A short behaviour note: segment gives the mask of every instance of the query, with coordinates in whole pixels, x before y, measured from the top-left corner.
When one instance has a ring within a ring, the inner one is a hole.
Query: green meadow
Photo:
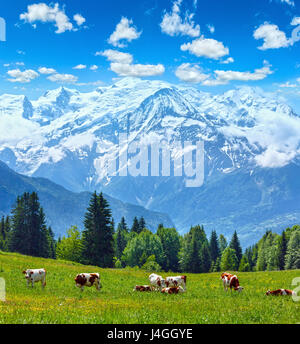
[[[264,272],[238,273],[240,284],[246,289],[240,294],[233,292],[225,293],[220,278],[220,273],[198,274],[187,274],[187,292],[183,294],[173,295],[162,294],[158,292],[144,293],[132,292],[135,284],[148,284],[148,272],[142,270],[126,269],[102,269],[91,266],[84,266],[76,263],[64,261],[29,257],[18,254],[0,252],[0,276],[6,280],[6,302],[0,302],[0,324],[159,324],[293,324],[300,323],[300,302],[294,302],[291,297],[265,297],[266,290],[282,288],[292,289],[291,282],[296,277],[300,277],[300,270]],[[94,288],[85,288],[83,293],[75,287],[74,278],[80,272],[99,272],[101,276],[101,282],[103,287],[100,292]],[[22,271],[28,268],[45,268],[47,272],[47,287],[43,290],[40,283],[36,283],[34,288],[28,288]],[[162,277],[172,273],[161,273]]]

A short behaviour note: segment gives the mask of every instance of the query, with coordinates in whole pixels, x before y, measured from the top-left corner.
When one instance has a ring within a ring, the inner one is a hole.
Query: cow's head
[[[268,290],[265,295],[267,296],[271,294],[271,292],[272,291]]]
[[[166,283],[165,279],[161,279],[160,283],[161,281],[161,286],[162,288],[166,288]]]
[[[241,286],[237,286],[239,287],[235,288],[236,291],[241,292],[242,292],[244,288]]]
[[[30,270],[24,270],[22,273],[24,274],[26,279],[28,279],[32,277],[30,276],[34,273]]]

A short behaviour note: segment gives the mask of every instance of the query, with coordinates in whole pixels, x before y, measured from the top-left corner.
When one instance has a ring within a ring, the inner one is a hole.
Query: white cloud
[[[139,77],[152,76],[159,75],[163,74],[165,70],[164,66],[160,64],[156,65],[150,65],[134,64],[112,63],[111,62],[111,67],[110,65],[111,70],[121,76],[128,76]]]
[[[15,65],[20,66],[24,66],[25,65],[24,62],[16,62]]]
[[[215,27],[213,25],[207,24],[207,27],[211,34],[213,34],[215,31]]]
[[[283,84],[280,84],[279,87],[284,88],[294,88],[298,86],[295,84],[291,84],[289,81]]]
[[[8,63],[2,65],[5,67],[9,67],[11,65]]]
[[[39,76],[39,74],[33,70],[29,69],[29,70],[22,71],[19,69],[15,69],[7,72],[7,74],[12,78],[7,81],[13,82],[28,83],[35,79]]]
[[[222,61],[220,61],[220,63],[225,64],[233,63],[234,61],[235,60],[231,57],[228,57],[226,60]]]
[[[62,83],[66,83],[73,84],[77,82],[78,78],[78,77],[75,76],[70,74],[63,74],[55,73],[57,74],[50,75],[47,79],[53,82]]]
[[[40,3],[38,4],[34,4],[27,6],[27,12],[25,12],[20,15],[20,19],[27,23],[30,23],[36,30],[36,22],[49,23],[53,23],[57,30],[55,31],[58,35],[67,31],[78,31],[74,27],[69,18],[65,13],[64,9],[60,9],[59,4],[57,3],[51,6],[44,3]],[[81,14],[76,14],[73,18],[77,25],[81,26],[86,20]]]
[[[230,71],[218,70],[214,71],[217,77],[217,80],[222,81],[227,83],[227,82],[235,80],[238,81],[256,81],[265,79],[267,76],[273,73],[270,68],[270,65],[265,61],[264,65],[263,67],[259,69],[255,69],[255,71],[253,72],[244,72],[234,71],[228,70]]]
[[[161,31],[171,36],[186,35],[192,37],[198,37],[200,34],[200,26],[193,21],[194,13],[186,12],[184,19],[181,18],[180,13],[180,6],[183,0],[176,0],[173,4],[172,12],[169,13],[165,12],[162,22],[160,23]],[[195,7],[198,3],[194,3]]]
[[[73,69],[80,70],[86,69],[88,67],[86,65],[80,64],[78,65],[73,67]]]
[[[98,70],[98,66],[96,65],[92,65],[90,68],[90,70],[94,71]]]
[[[25,52],[21,50],[17,50],[17,53],[20,55],[26,55],[26,53]]]
[[[82,15],[78,14],[77,14],[73,16],[74,21],[76,21],[77,25],[80,26],[84,23],[86,22],[86,20]]]
[[[44,23],[53,23],[57,27],[56,34],[64,33],[66,31],[73,31],[73,26],[69,19],[66,15],[64,11],[59,8],[59,4],[57,3],[52,7],[44,3],[38,3],[40,4],[35,4],[27,6],[27,12],[20,15],[20,19],[31,24],[35,22],[40,21]]]
[[[96,56],[102,55],[100,56],[105,56],[109,61],[114,62],[127,64],[131,64],[133,62],[133,58],[131,54],[127,53],[120,52],[116,50],[109,49],[102,52],[98,52],[97,51]]]
[[[292,26],[300,25],[300,17],[294,17],[291,23]]]
[[[182,45],[181,46],[181,50],[184,51],[188,51],[192,54],[196,55],[198,57],[203,57],[215,59],[219,59],[219,58],[229,54],[229,49],[223,45],[223,43],[215,40],[213,39],[205,39],[203,36],[199,38],[194,40],[190,43],[186,43]]]
[[[297,82],[300,83],[300,78],[297,78]]]
[[[142,32],[138,32],[136,28],[132,26],[133,22],[132,20],[128,20],[126,17],[122,17],[120,23],[118,23],[116,27],[114,32],[111,35],[108,40],[108,43],[116,47],[121,47],[121,48],[126,46],[126,44],[119,41],[124,41],[131,42],[131,41],[139,38]]]
[[[192,83],[199,83],[209,78],[209,75],[203,73],[198,65],[192,65],[189,63],[184,63],[178,67],[175,73],[176,76],[182,81]]]
[[[269,146],[262,154],[255,156],[255,160],[260,167],[267,168],[278,168],[286,166],[290,161],[294,159],[296,155],[296,151],[290,152],[283,152],[278,150],[278,147],[273,147]]]
[[[291,6],[295,6],[294,1],[292,0],[279,0],[282,2],[280,3],[285,3]]]
[[[258,49],[262,50],[273,49],[277,49],[282,47],[286,47],[290,45],[290,43],[286,36],[286,34],[282,31],[280,31],[277,25],[266,23],[265,23],[261,25],[255,30],[253,35],[256,40],[261,39],[265,40],[262,46],[258,47]]]
[[[52,68],[42,67],[41,66],[38,70],[40,74],[48,75],[53,74],[57,73],[56,72],[56,70]]]

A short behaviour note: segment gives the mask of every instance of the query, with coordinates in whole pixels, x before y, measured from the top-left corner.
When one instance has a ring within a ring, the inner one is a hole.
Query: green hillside
[[[202,274],[187,274],[187,290],[186,294],[168,295],[154,292],[150,293],[141,293],[133,292],[133,287],[137,284],[148,284],[148,272],[140,270],[126,270],[100,269],[96,267],[86,266],[70,262],[28,257],[17,254],[0,252],[0,276],[6,280],[6,302],[0,302],[0,324],[15,323],[82,323],[109,324],[150,323],[154,324],[163,323],[179,324],[184,323],[200,324],[221,323],[300,323],[300,302],[295,302],[289,297],[268,297],[264,295],[267,289],[292,288],[291,284],[294,277],[300,277],[300,270],[272,272],[238,273],[240,283],[245,289],[241,295],[235,292],[224,292],[220,278],[220,273]],[[82,294],[75,286],[74,279],[76,274],[82,272],[100,272],[103,287],[100,292],[93,288],[86,288]],[[39,283],[35,285],[34,289],[26,287],[26,281],[22,273],[25,268],[43,268],[47,269],[47,285],[44,291]],[[162,272],[163,276],[170,275]]]

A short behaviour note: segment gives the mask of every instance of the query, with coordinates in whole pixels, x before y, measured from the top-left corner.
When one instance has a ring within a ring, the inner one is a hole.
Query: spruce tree
[[[242,250],[237,233],[236,231],[235,231],[232,237],[229,247],[232,248],[235,252],[236,256],[238,260],[238,265],[239,265],[242,258]]]
[[[139,222],[137,218],[138,217],[134,217],[133,224],[131,230],[131,232],[134,232],[138,234],[140,233],[140,227]]]
[[[278,250],[278,264],[279,270],[284,270],[285,266],[285,258],[287,251],[287,241],[285,231],[283,231],[279,241]]]
[[[139,233],[143,231],[146,227],[146,223],[144,217],[141,217],[139,221]]]
[[[218,239],[216,231],[213,230],[211,234],[209,247],[210,249],[210,256],[212,261],[215,262],[220,255],[220,251]]]
[[[113,239],[113,232],[111,212],[108,202],[104,198],[102,193],[98,196],[96,192],[92,195],[89,206],[85,215],[84,225],[85,229],[83,232],[83,259],[86,264],[95,265],[105,268],[106,267],[113,267],[114,246]]]
[[[224,253],[223,252],[227,247],[228,246],[226,238],[225,239],[224,235],[220,234],[219,239],[220,254]]]

